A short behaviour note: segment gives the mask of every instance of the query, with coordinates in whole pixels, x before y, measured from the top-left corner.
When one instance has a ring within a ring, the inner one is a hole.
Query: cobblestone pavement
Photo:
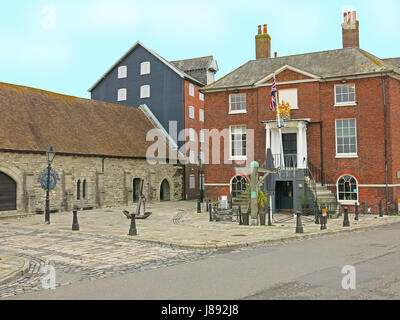
[[[0,255],[7,253],[17,257],[23,257],[30,261],[29,271],[23,276],[13,281],[0,286],[0,297],[6,297],[43,289],[42,280],[45,275],[43,271],[46,265],[54,266],[56,271],[56,280],[57,286],[66,285],[81,281],[92,280],[145,270],[171,266],[177,264],[198,260],[214,254],[213,250],[198,250],[180,249],[135,241],[118,237],[81,234],[67,234],[63,232],[50,232],[21,227],[15,228],[0,226],[0,240],[1,246]]]

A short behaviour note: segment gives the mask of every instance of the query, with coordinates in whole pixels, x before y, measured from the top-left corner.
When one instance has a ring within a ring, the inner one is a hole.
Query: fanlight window
[[[351,176],[347,175],[342,177],[341,177],[338,182],[338,189],[339,201],[358,201],[358,185],[356,179]]]
[[[246,179],[245,178],[241,176],[236,176],[232,181],[231,188],[232,186],[232,197],[235,198],[242,193],[245,192],[248,184]]]

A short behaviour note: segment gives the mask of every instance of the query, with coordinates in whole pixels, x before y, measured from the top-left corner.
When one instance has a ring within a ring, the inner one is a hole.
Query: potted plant
[[[263,192],[262,190],[259,190],[258,195],[258,208],[260,219],[260,224],[261,226],[265,226],[266,224],[266,220],[265,205],[268,200],[268,194]]]

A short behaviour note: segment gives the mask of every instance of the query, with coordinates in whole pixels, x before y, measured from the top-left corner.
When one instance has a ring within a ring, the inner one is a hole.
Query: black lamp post
[[[200,185],[200,192],[199,190],[200,196],[200,203],[203,203],[204,199],[203,190],[204,187],[203,182],[203,166],[201,156],[199,156],[198,161],[199,164],[198,169],[198,173]]]
[[[50,224],[50,194],[49,196],[50,190],[50,181],[51,165],[54,159],[55,155],[55,153],[52,146],[51,145],[49,149],[46,153],[48,166],[47,167],[47,179],[46,198],[45,218],[45,224]]]

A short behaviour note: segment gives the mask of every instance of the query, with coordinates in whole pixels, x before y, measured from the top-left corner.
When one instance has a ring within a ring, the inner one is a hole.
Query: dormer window
[[[141,73],[139,74],[143,75],[150,74],[150,62],[146,61],[148,62],[142,62],[140,67]]]

